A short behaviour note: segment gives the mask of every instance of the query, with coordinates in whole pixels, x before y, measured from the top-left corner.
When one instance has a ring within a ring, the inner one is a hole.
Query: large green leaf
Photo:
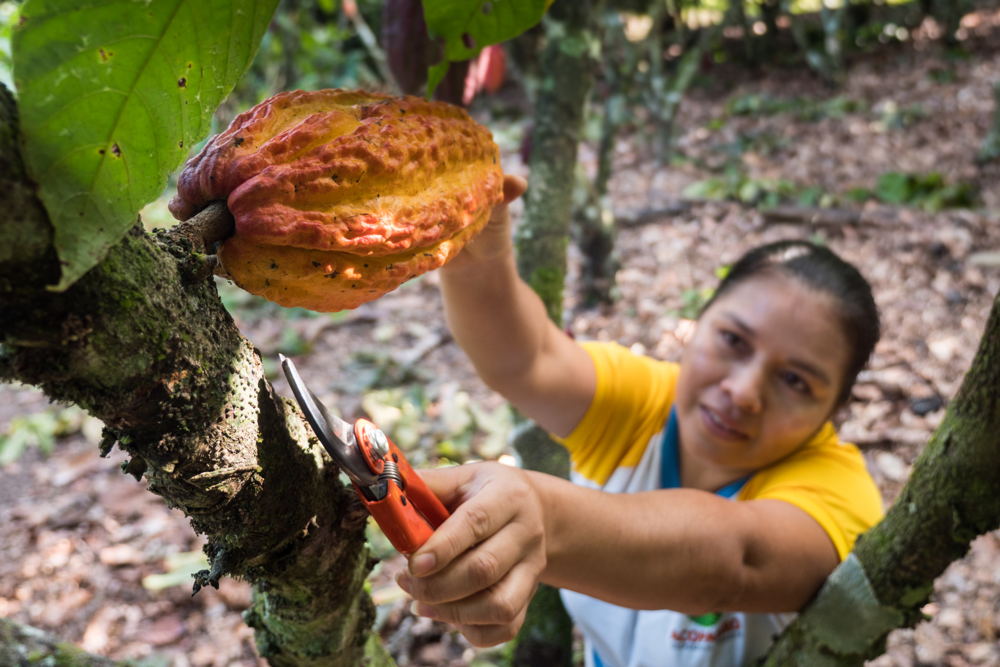
[[[14,35],[13,58],[26,162],[55,228],[55,244],[62,266],[62,279],[54,289],[64,289],[99,262],[135,221],[137,210],[162,192],[168,176],[209,129],[212,114],[250,64],[278,0],[28,0],[21,9],[21,23]]]
[[[447,71],[448,63],[466,60],[473,57],[484,47],[511,39],[536,25],[541,19],[552,0],[423,0],[424,17],[430,36],[444,40],[444,61],[432,68],[429,83],[432,89]]]

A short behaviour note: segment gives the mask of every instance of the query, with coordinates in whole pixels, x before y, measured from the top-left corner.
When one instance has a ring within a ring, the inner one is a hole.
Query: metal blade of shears
[[[292,361],[280,353],[279,358],[285,375],[299,405],[320,442],[336,463],[354,483],[364,487],[371,486],[377,482],[378,476],[371,470],[360,451],[354,431],[353,425],[328,412],[323,404],[306,386]]]

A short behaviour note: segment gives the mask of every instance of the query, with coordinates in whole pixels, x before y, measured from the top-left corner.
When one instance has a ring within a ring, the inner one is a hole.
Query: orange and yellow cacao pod
[[[213,139],[183,167],[169,210],[180,220],[189,218],[214,200],[224,200],[235,219],[235,231],[218,252],[225,272],[242,288],[284,306],[330,311],[352,308],[383,295],[409,279],[446,263],[487,223],[492,208],[503,199],[499,151],[488,130],[475,122],[463,109],[443,102],[359,91],[321,90],[280,93],[235,118],[227,129]]]

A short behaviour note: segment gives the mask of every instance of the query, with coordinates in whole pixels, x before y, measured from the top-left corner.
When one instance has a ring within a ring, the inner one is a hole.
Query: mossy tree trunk
[[[519,274],[542,298],[550,318],[561,327],[566,263],[579,139],[594,67],[594,54],[598,46],[594,22],[599,13],[599,0],[555,2],[543,22],[546,42],[540,61],[541,80],[538,84],[530,163],[531,177],[525,200],[525,215],[515,234]],[[572,664],[571,635],[572,625],[562,605],[556,589],[542,585],[531,603],[527,620],[512,648],[514,664],[559,666]],[[568,476],[568,459],[563,449],[553,442],[537,426],[522,424],[514,443],[526,467],[564,477]]]
[[[915,464],[909,481],[884,519],[860,539],[850,557],[832,574],[817,597],[779,638],[764,664],[778,666],[858,665],[884,652],[886,637],[893,628],[913,626],[922,620],[921,607],[928,602],[935,580],[951,562],[965,555],[973,538],[1000,527],[1000,495],[996,492],[1000,474],[1000,312],[1000,295],[996,297],[977,354],[942,422]]]
[[[323,454],[295,405],[274,393],[265,377],[259,353],[241,336],[220,301],[197,239],[146,234],[138,223],[101,263],[65,292],[48,291],[58,274],[49,221],[24,173],[17,146],[16,106],[7,89],[0,86],[0,196],[4,218],[0,226],[0,379],[38,385],[51,399],[78,404],[105,423],[103,452],[116,445],[131,455],[125,472],[146,477],[150,489],[187,514],[195,530],[207,536],[212,570],[201,573],[197,585],[214,584],[223,574],[243,578],[254,584],[254,603],[246,615],[262,654],[274,665],[329,665],[388,664],[392,662],[371,635],[373,607],[362,586],[372,563],[364,543],[365,514]]]

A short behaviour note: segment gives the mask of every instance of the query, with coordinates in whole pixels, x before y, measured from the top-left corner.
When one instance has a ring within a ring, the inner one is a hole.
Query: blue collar
[[[662,489],[680,488],[679,435],[678,423],[676,415],[676,408],[672,406],[667,422],[662,440],[660,485]],[[750,475],[730,483],[714,492],[718,495],[728,498],[734,497],[750,477]],[[595,648],[592,652],[594,667],[606,667]]]
[[[675,407],[672,407],[668,418],[661,445],[661,458],[660,489],[681,488],[679,452],[679,430]],[[749,475],[732,482],[714,492],[718,495],[728,498],[734,497],[750,477]]]

